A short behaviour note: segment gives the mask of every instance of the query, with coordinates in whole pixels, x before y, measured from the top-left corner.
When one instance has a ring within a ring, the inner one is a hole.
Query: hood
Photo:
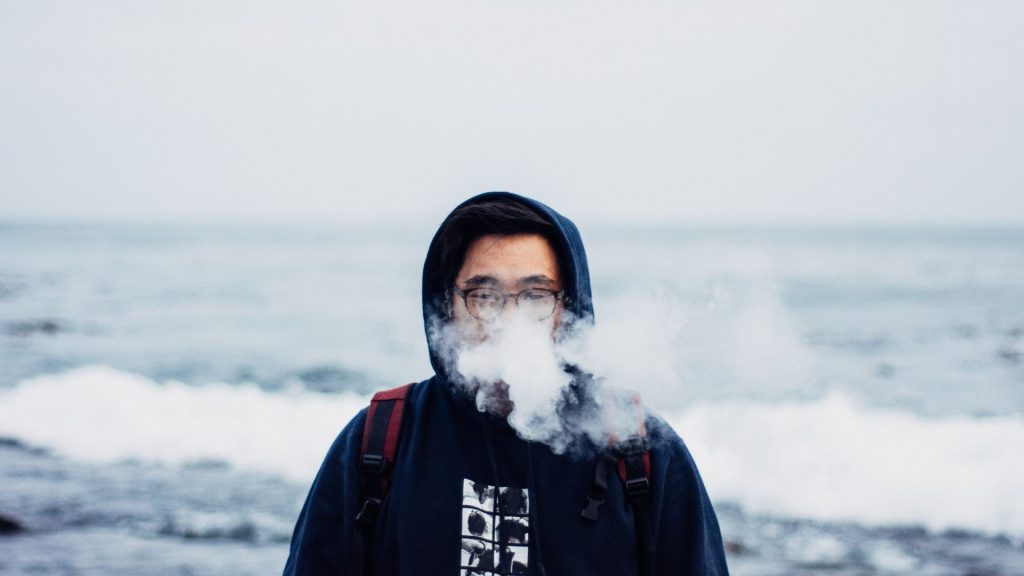
[[[585,321],[593,321],[594,313],[592,303],[590,279],[587,259],[580,234],[573,222],[541,202],[509,192],[487,192],[470,198],[455,208],[452,212],[465,206],[498,198],[507,198],[519,201],[531,207],[554,225],[560,269],[563,280],[564,299],[563,306],[570,314],[566,316]],[[451,287],[445,286],[439,267],[439,235],[449,217],[440,225],[431,243],[424,263],[422,287],[422,300],[424,324],[430,353],[430,360],[436,374],[446,379],[444,363],[433,339],[432,324],[443,306],[446,290]]]

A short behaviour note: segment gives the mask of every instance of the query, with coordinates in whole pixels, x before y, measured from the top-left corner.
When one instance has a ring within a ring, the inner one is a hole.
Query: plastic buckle
[[[647,478],[638,478],[627,480],[625,484],[627,493],[631,497],[639,497],[646,496],[650,491],[650,483]]]
[[[587,496],[588,502],[586,508],[581,511],[581,517],[591,521],[596,521],[598,518],[598,507],[605,502],[605,498],[596,498],[588,494]]]
[[[622,442],[619,448],[623,455],[641,454],[649,450],[649,442],[646,437],[634,436]]]
[[[381,500],[376,498],[367,498],[364,503],[362,508],[356,518],[357,523],[363,526],[373,525],[378,517],[381,505]]]
[[[368,473],[380,475],[384,475],[386,473],[388,466],[388,461],[384,456],[373,454],[363,454],[359,462],[358,469],[359,473]]]

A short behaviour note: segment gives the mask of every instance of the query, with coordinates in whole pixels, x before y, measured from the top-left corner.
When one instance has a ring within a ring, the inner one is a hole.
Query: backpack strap
[[[646,567],[651,565],[654,549],[651,507],[651,483],[649,443],[646,436],[629,438],[622,450],[622,456],[618,461],[618,473],[624,484],[627,498],[633,508],[636,528],[638,552],[640,564],[640,574],[646,574]]]
[[[389,487],[390,476],[394,469],[405,409],[406,399],[413,384],[409,384],[396,388],[378,392],[373,397],[368,408],[358,462],[359,486],[362,503],[360,511],[357,515],[351,554],[351,575],[361,575],[367,573],[373,529]]]
[[[609,439],[609,446],[599,459],[595,468],[595,476],[587,496],[588,504],[581,513],[582,518],[595,522],[598,517],[598,508],[604,503],[607,490],[607,478],[610,468],[614,466],[625,488],[626,498],[634,512],[640,570],[639,574],[645,574],[647,567],[651,565],[654,548],[651,508],[651,471],[650,446],[647,436],[645,416],[639,395],[630,393],[626,400],[631,406],[635,414],[636,429],[630,436],[621,440],[613,434]]]

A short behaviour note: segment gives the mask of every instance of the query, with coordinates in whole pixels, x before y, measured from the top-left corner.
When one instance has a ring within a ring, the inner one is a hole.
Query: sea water
[[[23,574],[273,574],[282,569],[292,528],[311,481],[332,439],[374,391],[430,375],[419,302],[420,265],[432,232],[428,227],[112,225],[0,223],[0,515],[26,527],[21,534],[0,536],[0,573]],[[1024,574],[1024,253],[1024,230],[975,228],[705,228],[585,227],[598,322],[640,317],[666,339],[655,352],[672,357],[671,383],[630,382],[687,440],[718,512],[733,574]]]

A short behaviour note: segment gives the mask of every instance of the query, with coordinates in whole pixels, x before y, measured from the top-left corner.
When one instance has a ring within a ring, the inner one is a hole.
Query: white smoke
[[[563,368],[563,361],[558,349],[553,343],[550,324],[532,320],[516,313],[506,320],[488,326],[486,338],[480,343],[462,343],[455,365],[460,381],[474,389],[478,407],[501,413],[508,411],[508,421],[524,439],[548,443],[557,448],[563,448],[564,438],[563,423],[558,414],[559,401],[573,379]],[[509,406],[500,405],[507,396]]]
[[[668,412],[684,409],[692,400],[734,394],[736,389],[777,389],[779,379],[789,388],[804,386],[811,373],[812,356],[800,340],[796,329],[773,294],[739,289],[701,299],[683,299],[648,290],[622,293],[605,301],[598,323],[562,319],[565,327],[553,339],[550,324],[524,318],[511,309],[498,323],[480,327],[467,339],[454,325],[435,320],[432,341],[454,383],[473,395],[479,410],[504,415],[522,438],[545,443],[559,453],[585,440],[598,447],[639,433],[647,406]],[[572,383],[585,374],[583,403]],[[641,392],[645,408],[636,405]],[[565,371],[571,365],[579,375]]]
[[[642,434],[645,415],[637,395],[625,389],[636,377],[653,372],[667,379],[673,372],[670,354],[657,353],[667,345],[664,330],[653,330],[645,316],[635,327],[612,323],[601,329],[588,322],[568,320],[556,338],[550,323],[533,320],[513,310],[499,320],[482,327],[469,338],[453,324],[436,323],[433,338],[435,349],[440,352],[452,381],[473,396],[479,410],[506,416],[509,423],[523,439],[548,444],[555,452],[562,453],[584,441],[596,446],[606,446],[611,442]],[[651,341],[642,356],[622,355],[622,339],[628,339],[635,345]]]

